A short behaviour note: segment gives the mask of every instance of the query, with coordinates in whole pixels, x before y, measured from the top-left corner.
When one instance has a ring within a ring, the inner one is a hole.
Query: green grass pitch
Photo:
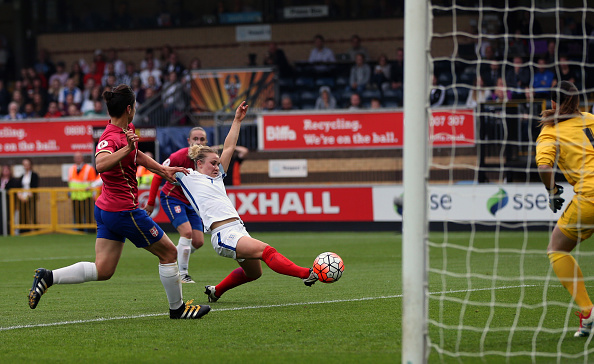
[[[127,242],[115,276],[110,281],[52,286],[34,311],[28,307],[26,298],[35,268],[43,266],[51,269],[94,258],[94,236],[54,235],[0,238],[0,311],[0,362],[138,362],[291,363],[326,361],[350,363],[393,363],[401,361],[401,234],[396,232],[252,233],[255,237],[267,242],[299,265],[309,266],[318,253],[333,250],[345,260],[345,273],[339,282],[305,287],[299,279],[276,274],[264,265],[264,275],[258,280],[227,292],[219,302],[211,304],[213,310],[201,320],[169,320],[166,298],[158,276],[157,258]],[[569,296],[551,271],[545,252],[548,239],[547,232],[483,232],[477,233],[454,232],[430,235],[429,312],[430,362],[582,362],[585,355],[593,356],[589,348],[589,340],[572,338],[579,320],[572,315]],[[195,299],[197,303],[206,303],[203,285],[217,283],[238,265],[233,261],[219,257],[211,249],[208,234],[205,246],[190,258],[190,272],[197,284],[183,284],[185,299]],[[586,276],[594,272],[590,257],[594,247],[585,242],[576,255]],[[174,242],[179,237],[170,233]]]

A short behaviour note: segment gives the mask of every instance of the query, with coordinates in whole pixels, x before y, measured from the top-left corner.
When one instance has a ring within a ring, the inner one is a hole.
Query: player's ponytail
[[[133,108],[136,101],[134,91],[128,85],[124,84],[120,84],[119,86],[115,87],[110,91],[104,91],[102,96],[106,103],[109,115],[113,117],[121,117],[124,113],[129,105]]]
[[[208,146],[201,145],[199,144],[189,146],[188,153],[189,158],[195,161],[203,161],[206,155],[211,153],[215,153],[216,154],[215,150]]]
[[[557,104],[555,109],[542,110],[541,114],[542,118],[541,119],[540,126],[550,125],[570,119],[580,115],[579,106],[579,92],[575,85],[568,81],[561,81],[558,88],[551,90],[551,100]]]

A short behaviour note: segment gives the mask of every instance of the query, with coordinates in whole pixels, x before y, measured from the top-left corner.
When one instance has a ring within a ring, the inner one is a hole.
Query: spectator
[[[352,93],[350,97],[350,102],[348,108],[350,110],[358,110],[362,108],[361,105],[361,99],[359,94],[355,93]]]
[[[66,71],[65,66],[65,62],[61,61],[56,64],[56,72],[52,75],[50,77],[48,81],[50,85],[52,84],[54,79],[58,79],[60,82],[60,86],[64,86],[70,74]]]
[[[191,89],[192,74],[192,70],[196,70],[201,68],[201,62],[199,58],[196,57],[191,60],[190,65],[187,69],[184,70],[181,80],[182,83],[188,91]]]
[[[44,117],[47,118],[58,118],[63,116],[62,112],[60,111],[58,107],[58,103],[54,101],[51,101],[48,106],[48,110]]]
[[[294,110],[295,108],[293,104],[293,102],[290,96],[285,94],[285,95],[282,96],[281,101],[281,110],[283,111],[287,111]]]
[[[111,72],[115,73],[118,77],[126,73],[126,64],[120,59],[118,57],[117,51],[113,48],[109,48],[106,53],[106,65],[110,62],[113,66],[113,70],[104,70],[104,75]]]
[[[27,191],[17,193],[18,200],[16,208],[19,212],[19,224],[37,224],[37,219],[36,206],[37,194]],[[39,175],[32,170],[32,161],[28,157],[22,160],[22,164],[24,171],[23,175],[17,179],[18,183],[17,188],[21,188],[27,190],[33,189],[39,187]],[[22,229],[21,232],[25,232]]]
[[[20,120],[24,119],[24,115],[23,114],[19,112],[19,104],[14,101],[13,101],[9,103],[8,108],[8,114],[4,116],[3,120]]]
[[[82,103],[82,91],[77,87],[76,87],[74,79],[69,78],[66,83],[66,84],[60,91],[58,99],[58,103],[61,110],[67,110],[69,102],[68,101],[68,96],[72,94],[72,99],[71,103],[79,105]]]
[[[510,90],[509,92],[505,86],[505,82],[501,76],[497,81],[495,89],[490,98],[493,101],[502,102],[506,102],[510,100],[512,95]]]
[[[491,96],[491,90],[485,87],[484,81],[481,76],[477,76],[474,83],[475,88],[471,88],[466,102],[466,106],[470,108],[475,108],[480,104],[485,102],[489,100]]]
[[[96,66],[96,73],[100,78],[103,74],[105,69],[105,58],[101,49],[97,49],[94,51],[94,55],[93,62]]]
[[[132,15],[129,10],[129,6],[128,1],[123,0],[118,2],[116,10],[112,16],[111,22],[112,26],[116,29],[130,29],[134,28],[134,23]]]
[[[38,58],[34,65],[34,68],[37,74],[43,74],[46,80],[49,80],[49,77],[55,73],[56,69],[55,65],[53,63],[50,59],[49,53],[47,49],[41,49],[38,54]]]
[[[11,101],[16,103],[18,107],[18,112],[20,113],[24,112],[24,105],[26,102],[24,95],[23,97],[23,92],[19,89],[15,89],[12,94],[12,99]]]
[[[481,76],[484,82],[485,86],[489,87],[493,87],[497,85],[497,80],[502,77],[501,66],[498,61],[494,61],[490,63],[488,68],[481,72]]]
[[[266,53],[264,57],[264,64],[271,66],[276,66],[279,73],[279,77],[283,78],[287,78],[292,77],[294,72],[293,68],[290,64],[283,50],[278,48],[277,42],[271,42]]]
[[[142,89],[141,81],[139,76],[134,76],[136,77],[133,77],[130,85],[132,89],[135,94],[137,100],[138,106],[142,104],[144,102],[145,98],[145,91],[143,87]]]
[[[82,113],[86,115],[88,111],[89,112],[95,110],[95,102],[98,101],[102,101],[101,93],[102,89],[100,85],[95,85],[92,90],[90,94],[84,99],[80,109]]]
[[[94,78],[89,78],[85,83],[84,87],[82,90],[82,96],[83,102],[91,97],[91,94],[94,88],[101,85],[97,85]]]
[[[146,67],[140,72],[140,76],[142,83],[143,87],[147,87],[149,84],[149,77],[154,77],[155,84],[159,87],[161,86],[161,77],[162,73],[160,69],[156,65],[154,59],[148,59],[146,63]]]
[[[382,107],[381,100],[375,97],[371,99],[370,106],[371,109],[381,109]]]
[[[388,89],[390,86],[389,81],[391,77],[391,65],[389,64],[387,56],[383,54],[378,58],[378,62],[374,69],[374,71],[371,77],[371,82],[377,89],[382,90]]]
[[[28,92],[28,96],[31,100],[33,96],[33,95],[37,93],[43,96],[44,101],[47,97],[47,89],[43,87],[42,82],[42,81],[39,77],[35,77],[34,79],[33,77],[33,83],[32,87]]]
[[[396,101],[398,105],[403,105],[403,91],[404,69],[404,51],[402,47],[398,47],[396,54],[395,62],[391,64],[391,76],[390,83],[391,81],[390,89],[396,92]]]
[[[182,64],[178,59],[178,55],[174,52],[172,52],[169,56],[169,58],[167,62],[163,68],[163,74],[169,75],[171,72],[175,72],[177,74],[177,78],[180,79],[183,75],[185,68]]]
[[[559,62],[557,74],[558,81],[568,81],[572,83],[580,90],[581,82],[580,75],[573,69],[569,63],[568,57],[562,54],[559,58]]]
[[[35,111],[34,107],[33,102],[26,102],[24,106],[23,118],[25,119],[38,118],[39,116]]]
[[[276,102],[274,98],[270,97],[266,99],[264,105],[264,111],[275,111],[276,109]]]
[[[520,57],[513,57],[513,68],[507,70],[505,77],[506,85],[512,92],[512,99],[524,99],[524,88],[530,85],[530,70],[523,66],[523,59]]]
[[[120,79],[121,75],[116,73],[115,70],[114,64],[110,62],[107,62],[105,67],[105,71],[101,79],[101,85],[106,86],[114,87],[121,83]],[[110,76],[112,76],[111,80]]]
[[[319,96],[316,101],[314,109],[319,110],[323,110],[334,109],[338,106],[336,100],[332,94],[330,87],[326,86],[322,86],[319,90]]]
[[[161,48],[160,53],[159,64],[163,65],[164,64],[169,61],[170,57],[170,55],[175,52],[174,51],[172,46],[168,44],[164,44]]]
[[[168,76],[168,80],[163,87],[163,91],[161,95],[166,116],[175,112],[181,112],[185,110],[186,105],[183,88],[182,84],[179,82],[177,73],[175,71],[171,71]]]
[[[551,65],[556,64],[558,52],[557,51],[557,44],[555,40],[549,40],[547,44],[547,50],[545,54],[544,53],[544,57],[546,60],[547,64]]]
[[[34,93],[32,98],[33,108],[35,112],[38,116],[36,117],[42,117],[46,114],[47,110],[44,96],[38,92]]]
[[[4,115],[8,113],[8,105],[11,99],[11,97],[8,91],[5,87],[4,81],[0,78],[0,115]]]
[[[92,188],[98,176],[95,169],[91,164],[85,163],[82,153],[76,152],[73,157],[74,164],[69,168],[68,178],[69,196],[72,201],[73,219],[75,224],[89,224],[93,222],[93,217],[94,201]]]
[[[83,115],[83,114],[78,107],[77,104],[71,103],[73,104],[69,104],[67,110],[67,116],[72,117],[79,117]]]
[[[132,85],[132,81],[135,77],[139,77],[139,73],[136,69],[136,65],[134,62],[130,61],[126,63],[125,73],[121,76],[121,82],[128,85]]]
[[[149,76],[147,85],[145,85],[145,89],[152,89],[156,92],[158,92],[162,89],[161,88],[160,84],[157,84],[157,77],[156,79],[153,75]]]
[[[0,205],[5,206],[9,206],[8,197],[8,191],[12,188],[17,188],[18,184],[17,179],[13,178],[11,166],[5,164],[1,166],[0,181],[0,191],[6,191],[6,196],[0,193]],[[10,226],[13,216],[7,213],[7,226]],[[0,209],[0,217],[6,212]],[[4,232],[2,227],[0,224],[0,231]],[[7,199],[3,201],[5,197]]]
[[[153,65],[153,68],[158,69],[160,69],[160,61],[154,57],[154,52],[152,48],[147,48],[145,51],[145,56],[143,60],[141,61],[140,66],[141,72],[147,68],[148,66],[149,61],[152,61]]]
[[[430,93],[430,106],[433,107],[437,107],[443,105],[445,98],[445,88],[437,83],[437,77],[434,75],[431,76],[432,87]]]
[[[510,38],[509,43],[508,54],[512,56],[524,57],[528,56],[529,52],[529,48],[528,41],[521,33],[520,29],[516,29],[515,33],[513,38]]]
[[[329,64],[335,63],[335,57],[333,51],[329,48],[325,47],[324,42],[324,37],[319,34],[314,37],[314,48],[311,50],[308,61],[315,66],[313,68],[316,73],[328,73],[333,69]]]
[[[69,74],[68,78],[70,78],[74,79],[75,85],[78,88],[82,90],[84,87],[84,78],[85,74],[84,74],[78,61],[74,61],[71,66],[71,71]]]
[[[537,60],[538,64],[536,72],[534,74],[534,79],[533,83],[534,95],[535,98],[539,98],[548,99],[550,92],[551,88],[555,87],[557,83],[554,73],[549,69],[545,58],[542,57]]]
[[[348,51],[347,53],[349,56],[349,60],[352,61],[356,61],[356,58],[357,54],[363,54],[365,60],[369,59],[369,54],[367,50],[367,49],[362,46],[361,45],[361,41],[360,37],[356,34],[354,34],[351,38],[351,47]]]
[[[95,84],[101,84],[102,76],[102,74],[98,73],[97,70],[97,64],[94,62],[92,62],[89,68],[89,72],[84,76],[83,81],[86,84],[89,78],[90,79],[91,78],[95,80]]]
[[[348,90],[353,91],[358,93],[362,93],[366,88],[371,76],[371,70],[369,65],[365,63],[365,59],[363,54],[357,54],[355,57],[355,64],[351,67],[350,72],[349,85]]]
[[[84,112],[83,116],[91,118],[100,118],[107,117],[107,114],[104,109],[104,103],[100,100],[97,100],[93,101],[93,108]]]

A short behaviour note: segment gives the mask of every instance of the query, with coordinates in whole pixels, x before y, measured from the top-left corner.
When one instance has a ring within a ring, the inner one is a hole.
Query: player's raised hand
[[[128,142],[128,146],[130,150],[134,150],[135,148],[135,143],[139,141],[139,136],[133,131],[129,129],[125,131],[125,134]]]
[[[236,110],[235,119],[236,120],[240,122],[244,119],[247,113],[249,106],[243,101],[238,107]]]

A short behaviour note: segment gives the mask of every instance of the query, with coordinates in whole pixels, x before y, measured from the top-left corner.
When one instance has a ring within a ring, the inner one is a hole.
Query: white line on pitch
[[[398,298],[402,297],[402,293],[397,295],[382,296],[326,301],[290,303],[270,305],[248,306],[229,308],[213,309],[212,312],[233,311],[239,310],[254,309],[273,308],[294,306],[335,303],[352,302],[372,300]],[[168,315],[165,313],[156,313],[154,314],[148,314],[125,316],[116,317],[100,318],[85,320],[77,320],[40,324],[19,325],[4,327],[0,327],[0,331],[6,331],[18,329],[55,326],[74,324],[109,321],[150,317],[163,316]],[[429,295],[434,295],[454,293],[460,293],[484,291],[533,287],[538,285],[517,285],[515,286],[506,286],[491,288],[480,288],[468,290],[454,290],[438,292],[430,292]]]
[[[89,256],[74,256],[52,257],[40,257],[32,258],[10,259],[4,259],[0,260],[0,263],[23,262],[30,261],[36,261],[57,260],[71,260],[88,259],[96,257],[92,255],[87,255]]]

